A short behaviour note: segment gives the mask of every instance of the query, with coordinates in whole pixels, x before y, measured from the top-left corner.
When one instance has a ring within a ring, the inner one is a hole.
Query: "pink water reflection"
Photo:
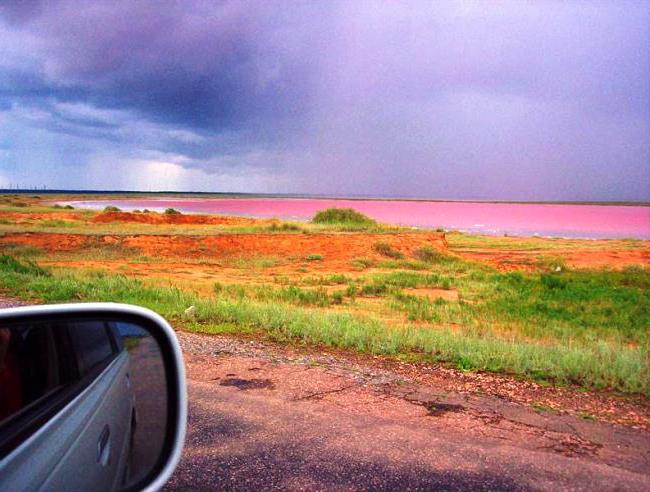
[[[650,207],[630,206],[515,204],[468,202],[437,202],[415,201],[306,199],[245,198],[241,199],[150,199],[77,202],[79,206],[102,208],[108,204],[115,205],[126,210],[149,208],[160,210],[171,206],[187,213],[209,213],[305,220],[311,218],[316,211],[330,207],[351,207],[383,223],[406,225],[420,227],[439,227],[491,234],[533,235],[594,238],[639,238],[650,239]]]

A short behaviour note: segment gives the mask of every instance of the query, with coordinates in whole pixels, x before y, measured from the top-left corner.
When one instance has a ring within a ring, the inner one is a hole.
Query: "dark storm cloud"
[[[334,1],[330,2],[102,1],[52,0],[48,2],[4,2],[0,8],[4,24],[0,29],[0,108],[11,115],[5,124],[16,140],[28,138],[17,128],[33,126],[64,138],[87,139],[70,147],[80,152],[72,157],[82,168],[95,153],[119,156],[156,152],[179,156],[183,166],[219,174],[226,168],[268,167],[290,179],[298,191],[476,198],[551,199],[650,199],[650,116],[649,5],[644,2],[491,2],[398,2]]]
[[[308,50],[296,50],[292,39],[283,40],[281,30],[288,15],[294,22],[297,15],[265,7],[263,3],[247,2],[137,2],[125,1],[93,2],[80,6],[79,2],[53,1],[29,10],[34,15],[30,18],[21,12],[22,27],[44,40],[40,52],[31,53],[44,61],[52,84],[63,85],[71,92],[79,91],[79,98],[104,107],[123,107],[135,109],[158,121],[191,126],[201,129],[221,129],[256,123],[258,118],[273,118],[277,121],[289,115],[297,119],[303,114],[304,92],[310,75]],[[57,98],[69,95],[55,85],[49,88]],[[310,13],[317,14],[319,9],[311,8]]]

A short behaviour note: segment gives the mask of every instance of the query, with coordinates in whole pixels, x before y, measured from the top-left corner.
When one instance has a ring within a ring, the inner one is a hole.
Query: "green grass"
[[[332,274],[324,276],[304,277],[301,281],[302,285],[313,286],[320,286],[339,285],[351,283],[352,279],[347,276],[343,274]]]
[[[275,267],[281,263],[280,258],[272,257],[260,256],[258,257],[239,257],[227,259],[225,263],[229,266],[240,269],[263,269]]]
[[[404,269],[420,271],[423,270],[428,270],[431,266],[427,263],[422,261],[416,260],[408,260],[403,259],[399,260],[385,260],[380,262],[377,266],[384,269]]]
[[[498,320],[515,325],[520,333],[540,339],[550,337],[561,340],[586,340],[596,343],[602,339],[648,346],[650,321],[650,273],[626,270],[621,272],[605,271],[596,272],[584,271],[524,275],[519,273],[498,274],[491,276],[492,292],[485,303],[477,307],[486,319]]]
[[[71,228],[79,225],[80,223],[79,221],[75,221],[65,220],[55,219],[57,220],[48,220],[40,221],[39,224],[46,228]]]
[[[10,274],[18,274],[28,276],[39,277],[48,276],[49,272],[41,268],[33,262],[24,260],[20,261],[12,256],[4,254],[0,254],[0,271],[9,273]]]
[[[395,271],[395,272],[375,274],[371,277],[373,281],[384,283],[390,286],[402,288],[438,287],[440,287],[445,279],[444,277],[437,273],[423,273],[407,271]]]
[[[45,254],[44,250],[33,246],[21,244],[9,243],[5,243],[0,245],[0,253],[30,260],[38,258]]]
[[[315,280],[310,288],[293,285],[271,286],[215,285],[215,295],[210,298],[173,287],[156,287],[131,277],[92,271],[56,269],[50,272],[26,261],[3,255],[0,259],[0,286],[6,294],[50,302],[79,301],[116,301],[146,306],[177,322],[183,322],[189,329],[212,333],[229,332],[262,334],[274,340],[340,347],[364,352],[444,362],[465,370],[480,370],[511,374],[552,383],[575,384],[590,388],[609,388],[623,392],[650,395],[650,373],[648,368],[650,312],[650,273],[645,269],[630,269],[621,272],[501,273],[476,265],[455,261],[436,264],[434,272],[398,271],[372,274],[360,279],[322,277],[322,285],[346,285],[355,292],[328,292]],[[384,302],[387,308],[406,315],[403,323],[388,322],[375,315],[338,311],[333,307],[356,295],[362,295],[365,287],[367,295],[387,296]],[[459,290],[461,301],[432,300],[402,292],[404,288],[441,286],[446,280]],[[196,317],[188,321],[182,313],[190,305],[197,306]],[[481,302],[467,302],[462,300],[473,296]]]

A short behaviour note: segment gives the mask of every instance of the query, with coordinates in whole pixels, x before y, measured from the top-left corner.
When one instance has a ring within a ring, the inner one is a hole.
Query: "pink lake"
[[[161,211],[168,207],[175,208],[185,213],[205,213],[267,218],[272,217],[294,220],[308,220],[319,210],[331,207],[351,207],[383,223],[426,228],[442,227],[448,229],[497,235],[505,234],[527,236],[534,235],[585,238],[629,238],[650,239],[650,207],[638,206],[547,204],[531,204],[378,200],[315,199],[307,198],[228,198],[184,199],[163,198],[157,199],[114,200],[74,202],[68,202],[78,207],[100,209],[108,205],[115,205],[125,210],[142,209]]]

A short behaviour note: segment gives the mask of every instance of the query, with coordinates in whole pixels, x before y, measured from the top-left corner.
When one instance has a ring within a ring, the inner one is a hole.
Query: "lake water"
[[[67,202],[79,207],[101,209],[107,205],[115,205],[124,210],[145,209],[161,211],[168,207],[175,208],[185,213],[207,213],[267,218],[272,217],[293,220],[308,220],[319,210],[331,207],[351,207],[383,223],[426,228],[442,227],[451,229],[495,235],[505,234],[527,236],[535,235],[586,238],[629,238],[650,239],[650,207],[634,206],[545,204],[519,204],[468,202],[448,202],[381,200],[300,199],[288,198],[187,199],[164,198],[160,199],[150,199]]]

